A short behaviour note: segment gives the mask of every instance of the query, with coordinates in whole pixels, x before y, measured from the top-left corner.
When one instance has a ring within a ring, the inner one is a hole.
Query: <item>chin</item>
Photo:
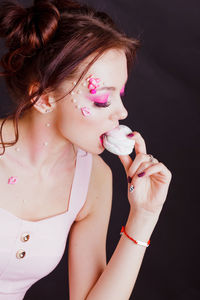
[[[100,154],[104,152],[105,148],[103,145],[103,141],[101,139],[98,145],[98,152],[95,154]]]
[[[101,136],[99,139],[95,141],[95,139],[86,140],[82,140],[82,143],[77,141],[77,142],[74,141],[72,142],[76,148],[79,148],[83,150],[84,151],[94,154],[98,155],[99,154],[104,153],[102,152],[106,149],[105,148],[103,145],[103,140]]]
[[[94,146],[96,145],[93,145],[93,147],[88,147],[88,145],[78,145],[76,146],[87,152],[98,155],[104,152],[105,148],[104,147],[100,142],[95,148]]]
[[[106,148],[103,149],[98,151],[96,154],[98,154],[98,155],[103,153],[105,149]]]

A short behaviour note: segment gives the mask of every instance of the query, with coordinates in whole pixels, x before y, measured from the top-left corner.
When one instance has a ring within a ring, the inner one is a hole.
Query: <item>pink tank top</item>
[[[28,289],[37,281],[51,272],[58,264],[63,256],[70,228],[80,210],[83,206],[86,200],[92,165],[92,154],[84,151],[79,148],[77,154],[75,171],[71,191],[68,211],[61,214],[38,221],[26,221],[17,217],[5,210],[0,208],[0,300],[22,300]]]

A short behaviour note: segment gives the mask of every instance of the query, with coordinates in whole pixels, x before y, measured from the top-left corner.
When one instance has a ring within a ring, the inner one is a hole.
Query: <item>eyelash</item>
[[[105,108],[110,106],[111,104],[112,103],[108,101],[104,103],[94,102],[94,104],[96,107]],[[123,97],[122,98],[125,96],[125,92],[119,96]]]
[[[110,106],[111,103],[108,101],[104,103],[94,102],[94,105],[101,108],[105,108],[109,106]]]

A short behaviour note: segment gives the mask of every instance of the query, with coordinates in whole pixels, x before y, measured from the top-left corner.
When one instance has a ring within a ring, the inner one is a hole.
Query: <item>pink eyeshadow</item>
[[[98,96],[94,96],[96,97],[92,96],[88,97],[89,99],[90,100],[94,102],[101,103],[106,103],[107,102],[110,95],[111,94],[104,94],[106,95]]]
[[[123,96],[125,91],[125,86],[121,89],[120,94],[122,96]]]

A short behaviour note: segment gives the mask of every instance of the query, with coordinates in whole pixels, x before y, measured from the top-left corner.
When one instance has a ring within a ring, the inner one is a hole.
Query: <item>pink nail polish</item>
[[[132,179],[129,175],[127,179],[129,184],[130,182],[131,184]]]
[[[131,133],[126,136],[130,137],[133,137],[134,135],[135,134]]]
[[[142,172],[138,174],[138,177],[141,177],[145,175],[145,172]]]

